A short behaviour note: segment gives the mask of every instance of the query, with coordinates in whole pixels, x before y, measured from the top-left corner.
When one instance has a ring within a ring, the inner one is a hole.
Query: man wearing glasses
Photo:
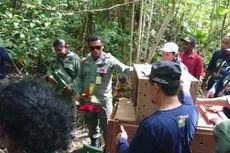
[[[81,95],[90,89],[90,95],[94,96],[98,99],[102,109],[85,112],[85,121],[87,125],[89,132],[89,136],[91,140],[91,145],[99,147],[100,145],[99,139],[94,136],[98,134],[98,123],[101,129],[104,139],[105,139],[107,120],[110,116],[112,112],[113,105],[112,104],[112,74],[114,70],[125,75],[131,75],[132,67],[127,66],[122,63],[109,53],[104,53],[104,42],[98,35],[93,35],[88,38],[88,46],[89,52],[83,60],[81,66],[79,74],[74,82],[74,94],[75,92],[74,100],[79,100]]]

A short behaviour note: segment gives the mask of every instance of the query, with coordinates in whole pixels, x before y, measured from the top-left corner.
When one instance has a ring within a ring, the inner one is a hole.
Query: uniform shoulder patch
[[[89,64],[90,63],[86,58],[84,61],[83,59],[83,64]]]

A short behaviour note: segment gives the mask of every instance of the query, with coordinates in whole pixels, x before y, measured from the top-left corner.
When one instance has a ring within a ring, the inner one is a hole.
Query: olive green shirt
[[[53,75],[57,82],[59,82],[59,80],[57,79],[62,79],[65,83],[66,85],[70,85],[71,89],[73,86],[73,81],[77,76],[80,68],[80,64],[81,60],[79,56],[78,55],[74,53],[69,51],[66,57],[64,58],[58,58],[58,57],[51,61],[51,63],[49,67],[48,66],[47,74],[49,75]],[[60,78],[55,78],[57,76]]]
[[[96,96],[99,101],[104,105],[112,105],[112,75],[113,71],[116,71],[125,75],[130,75],[133,68],[129,66],[127,66],[122,63],[109,53],[102,52],[100,57],[95,61],[94,60],[90,53],[85,57],[81,63],[81,66],[79,74],[75,80],[74,81],[74,92],[77,93],[84,93],[89,87],[89,83],[94,84],[94,89],[92,93],[92,95]]]
[[[221,124],[216,125],[214,129],[214,133],[217,139],[217,142],[216,153],[230,153],[230,120],[226,120],[220,123]]]

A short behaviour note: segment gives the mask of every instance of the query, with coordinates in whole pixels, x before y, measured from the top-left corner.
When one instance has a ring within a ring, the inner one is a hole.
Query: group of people
[[[112,74],[114,70],[125,75],[130,75],[132,71],[132,67],[126,66],[109,53],[104,53],[104,42],[99,36],[93,35],[88,38],[88,45],[89,53],[82,59],[76,54],[70,51],[66,42],[62,39],[58,39],[54,41],[53,46],[57,57],[51,61],[47,71],[46,80],[52,84],[52,92],[45,87],[42,82],[27,80],[23,80],[16,83],[5,83],[6,75],[4,63],[10,60],[9,56],[5,50],[1,48],[0,53],[1,60],[0,75],[1,79],[0,86],[2,90],[0,100],[0,141],[7,149],[9,153],[25,153],[23,152],[32,153],[54,152],[68,149],[68,145],[71,140],[76,108],[75,101],[80,100],[84,94],[90,89],[100,102],[101,109],[96,111],[85,112],[85,119],[89,132],[90,139],[93,146],[99,145],[98,138],[95,138],[95,134],[97,134],[100,126],[102,133],[105,139],[107,120],[110,116],[112,112]]]
[[[55,84],[56,90],[55,90],[64,100],[68,101],[73,110],[72,112],[75,117],[76,111],[76,101],[83,101],[86,96],[95,96],[98,100],[101,107],[101,109],[94,111],[88,111],[84,113],[85,122],[87,126],[89,131],[89,135],[91,142],[91,146],[100,146],[100,138],[94,136],[102,133],[105,140],[107,121],[110,117],[113,108],[112,99],[112,73],[116,71],[124,75],[130,75],[132,71],[132,67],[125,65],[109,53],[104,52],[104,42],[100,36],[93,35],[88,38],[88,50],[89,52],[84,58],[80,59],[78,55],[68,50],[66,42],[64,40],[60,39],[54,41],[53,46],[57,56],[51,63],[48,69],[47,80],[53,84]],[[87,97],[87,101],[91,99]]]
[[[112,74],[115,70],[123,75],[130,76],[133,68],[124,64],[109,53],[104,52],[105,44],[102,38],[96,35],[93,35],[88,38],[87,44],[89,53],[82,59],[75,53],[70,51],[66,42],[62,39],[54,40],[53,47],[57,56],[51,61],[47,71],[46,79],[52,84],[54,88],[55,96],[41,84],[35,81],[23,81],[8,85],[3,63],[10,60],[4,49],[0,49],[0,63],[0,87],[1,91],[0,102],[0,133],[1,141],[11,153],[16,151],[36,153],[41,152],[53,152],[67,148],[76,115],[76,101],[80,101],[87,97],[89,101],[91,95],[95,96],[99,102],[100,109],[85,112],[85,122],[89,131],[89,137],[93,146],[100,146],[100,138],[94,136],[101,132],[106,140],[106,129],[107,121],[110,117],[113,109],[112,96]],[[182,47],[183,51],[179,54],[179,48],[177,44],[173,42],[168,42],[160,49],[162,52],[162,61],[153,63],[149,77],[153,98],[153,102],[158,106],[159,110],[142,121],[130,145],[127,143],[127,135],[123,127],[121,127],[121,133],[117,136],[119,153],[160,152],[176,152],[178,153],[191,152],[191,144],[195,133],[198,120],[198,113],[189,92],[190,84],[189,80],[181,80],[181,74],[186,70],[199,80],[203,74],[203,61],[201,57],[195,50],[197,43],[196,39],[190,36],[182,39],[183,45]],[[226,35],[222,42],[221,49],[215,52],[209,64],[204,77],[202,87],[205,87],[209,76],[207,99],[198,98],[197,102],[201,104],[210,100],[210,97],[229,96],[230,50],[230,36]],[[227,98],[221,97],[222,98],[212,100],[219,103],[225,103],[224,111],[227,115],[229,111],[228,107]],[[181,101],[179,101],[177,94],[182,89]],[[59,104],[64,101],[68,104]],[[17,119],[13,118],[17,115]]]
[[[149,78],[152,84],[152,93],[153,103],[157,104],[159,109],[151,115],[143,120],[140,124],[135,135],[130,144],[127,141],[127,134],[122,125],[121,128],[121,133],[119,133],[117,138],[118,144],[118,149],[120,153],[134,153],[143,152],[147,153],[158,152],[167,152],[188,153],[192,151],[191,148],[192,141],[194,136],[198,120],[198,113],[189,93],[189,85],[184,84],[188,84],[189,80],[182,80],[187,78],[179,77],[182,71],[187,70],[199,80],[203,73],[203,62],[201,57],[194,50],[196,43],[195,37],[187,37],[181,41],[183,41],[183,51],[178,55],[178,46],[172,42],[166,43],[161,50],[162,52],[162,58],[164,61],[152,64],[152,69]],[[197,98],[197,105],[219,105],[228,118],[230,117],[230,113],[229,109],[230,105],[229,83],[230,77],[230,35],[226,35],[223,39],[220,50],[214,52],[205,74],[202,84],[204,90],[208,79],[207,98]],[[217,144],[216,153],[225,153],[230,152],[230,139],[229,135],[230,129],[230,120],[223,121],[218,118],[212,118],[212,122],[216,125],[214,129],[214,133],[217,139]],[[182,93],[181,104],[179,101],[177,96],[180,84],[180,78],[182,83]],[[165,61],[170,61],[170,63],[166,63]]]

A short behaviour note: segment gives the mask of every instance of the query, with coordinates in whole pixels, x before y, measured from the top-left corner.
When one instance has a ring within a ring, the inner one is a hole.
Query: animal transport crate
[[[123,125],[128,135],[128,142],[130,143],[132,139],[136,132],[137,128],[139,124],[135,110],[134,104],[130,99],[122,98],[121,98],[118,103],[117,102],[115,106],[111,117],[108,122],[107,128],[106,149],[106,153],[118,153],[117,150],[116,138],[118,133],[120,132],[120,125]],[[192,152],[195,153],[215,153],[216,144],[215,139],[213,133],[213,125],[206,122],[200,114],[199,116],[199,120],[196,133],[193,140],[192,145]]]
[[[134,103],[135,109],[137,116],[137,120],[140,121],[147,116],[148,116],[157,110],[157,106],[151,102],[152,100],[152,95],[150,85],[151,87],[151,83],[147,76],[150,74],[151,69],[151,65],[149,64],[134,64],[134,69],[132,79],[132,99]],[[198,87],[199,81],[189,73],[183,73],[187,76],[183,76],[187,78],[185,79],[191,80],[190,92],[192,97],[194,101],[196,100]]]

